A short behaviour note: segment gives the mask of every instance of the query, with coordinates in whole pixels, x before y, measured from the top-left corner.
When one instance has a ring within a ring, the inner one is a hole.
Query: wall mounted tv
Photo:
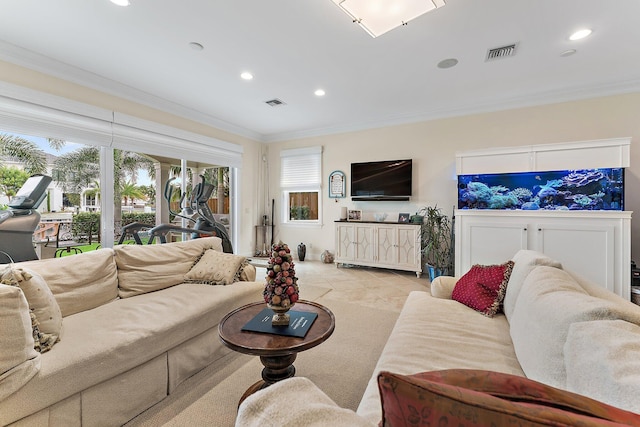
[[[404,160],[378,161],[374,162],[356,163],[351,163],[351,196],[354,201],[409,201],[412,193],[412,159],[406,159]]]

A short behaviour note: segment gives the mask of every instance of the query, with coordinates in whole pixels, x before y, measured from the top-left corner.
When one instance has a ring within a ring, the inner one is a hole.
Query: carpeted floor
[[[356,409],[379,356],[398,316],[402,301],[411,290],[428,290],[428,279],[420,279],[405,273],[371,269],[337,269],[333,266],[306,262],[298,264],[298,277],[306,277],[301,283],[301,295],[305,299],[319,302],[333,311],[336,319],[336,327],[333,334],[327,341],[312,349],[299,353],[295,363],[296,375],[308,377],[338,404],[346,408]],[[205,369],[180,385],[174,393],[127,424],[127,426],[197,426],[202,425],[221,427],[234,425],[238,400],[247,388],[260,379],[262,365],[257,357],[240,354],[229,350],[228,362],[223,370]],[[365,292],[355,283],[368,284],[369,292]],[[258,268],[258,278],[263,273]]]

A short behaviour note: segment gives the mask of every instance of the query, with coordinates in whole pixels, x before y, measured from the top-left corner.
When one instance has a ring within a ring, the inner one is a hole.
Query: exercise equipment
[[[45,198],[47,188],[52,180],[51,176],[39,175],[30,176],[14,197],[8,202],[9,209],[0,211],[0,264],[5,264],[11,262],[18,262],[38,259],[33,243],[33,234],[38,227],[41,216],[37,209]]]
[[[204,175],[200,175],[201,181],[194,187],[190,197],[186,206],[184,204],[186,193],[181,196],[180,200],[181,212],[176,212],[171,209],[171,201],[173,197],[173,186],[170,184],[176,179],[175,177],[168,180],[165,185],[164,196],[169,207],[169,212],[176,217],[183,218],[193,223],[193,228],[187,228],[169,224],[161,224],[149,230],[150,234],[149,245],[157,236],[162,243],[166,243],[166,235],[173,232],[184,233],[191,233],[191,238],[194,239],[202,237],[215,236],[222,238],[223,253],[233,253],[232,244],[225,226],[216,220],[207,203],[211,195],[215,188],[212,184],[207,183]],[[197,219],[192,218],[197,213]]]

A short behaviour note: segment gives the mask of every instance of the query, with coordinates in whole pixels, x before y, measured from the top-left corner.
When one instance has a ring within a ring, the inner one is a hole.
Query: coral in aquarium
[[[534,210],[542,209],[549,210],[622,210],[624,206],[624,168],[610,168],[608,169],[572,170],[560,171],[473,175],[463,175],[458,177],[458,209],[511,209]]]

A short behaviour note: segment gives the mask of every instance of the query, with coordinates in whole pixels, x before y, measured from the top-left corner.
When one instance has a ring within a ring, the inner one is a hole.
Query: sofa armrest
[[[453,290],[457,282],[458,278],[449,276],[439,276],[431,283],[430,287],[432,296],[443,299],[451,299]]]
[[[240,281],[254,282],[256,278],[256,267],[250,264],[247,264],[243,269],[240,275]]]
[[[340,407],[306,377],[293,377],[274,384],[247,397],[239,407],[235,426],[240,427],[288,427],[309,426],[322,427],[326,426],[349,427],[373,427],[374,425],[358,415],[354,411]]]

